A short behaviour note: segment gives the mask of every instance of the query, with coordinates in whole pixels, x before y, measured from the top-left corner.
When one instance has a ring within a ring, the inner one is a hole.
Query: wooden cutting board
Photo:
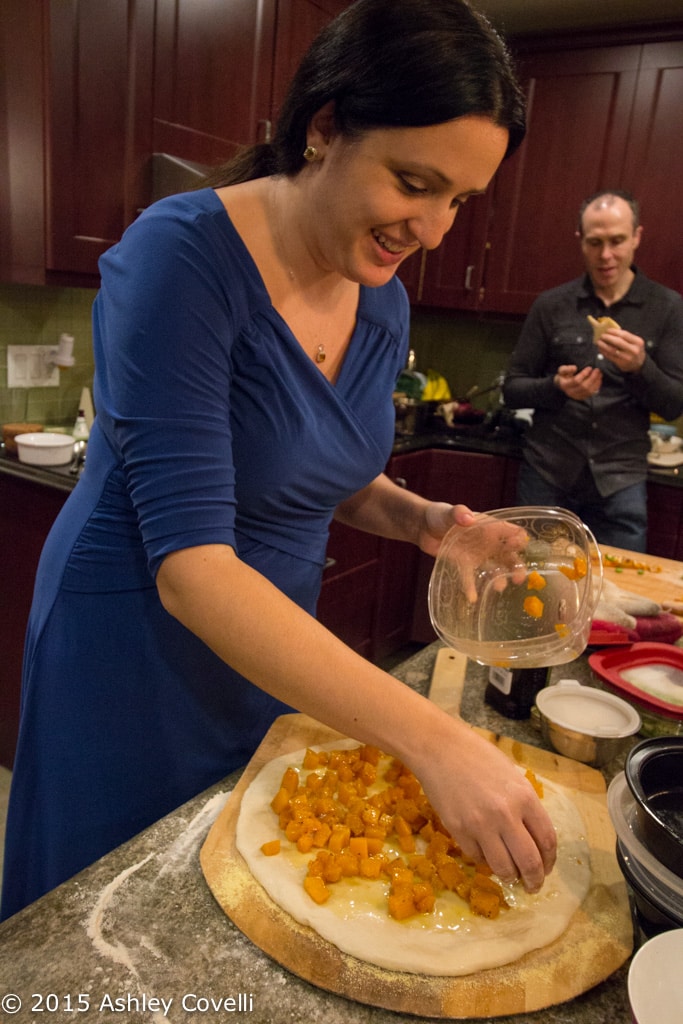
[[[459,716],[468,663],[467,656],[448,647],[442,647],[437,651],[430,680],[429,697],[431,701],[452,716]]]
[[[607,812],[605,786],[602,774],[575,761],[478,729],[516,762],[569,789],[582,816],[591,852],[592,882],[588,893],[564,934],[551,945],[528,954],[510,965],[455,978],[416,975],[385,970],[350,957],[280,910],[252,876],[235,845],[235,830],[243,793],[263,765],[279,755],[339,739],[341,735],[298,713],[276,719],[209,833],[199,856],[204,876],[219,905],[242,932],[279,964],[318,987],[369,1005],[424,1017],[485,1018],[533,1011],[571,999],[605,979],[626,961],[632,950],[633,936],[626,887],[615,857],[615,835]]]
[[[661,604],[672,603],[678,605],[683,612],[683,563],[678,561],[645,554],[641,554],[617,548],[601,545],[600,549],[603,556],[603,577],[623,589],[648,598]],[[640,571],[635,569],[625,568],[620,571],[609,563],[605,555],[630,558],[643,563],[651,568]]]

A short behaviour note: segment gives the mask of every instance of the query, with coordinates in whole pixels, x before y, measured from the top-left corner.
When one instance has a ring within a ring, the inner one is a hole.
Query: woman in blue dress
[[[101,287],[93,311],[96,416],[83,475],[51,531],[40,562],[26,642],[20,732],[8,818],[2,914],[10,915],[239,766],[246,763],[275,717],[294,707],[359,740],[395,753],[412,768],[466,853],[486,858],[494,871],[538,889],[554,860],[554,829],[530,785],[497,750],[466,726],[347,648],[314,619],[330,520],[412,543],[433,555],[446,529],[472,521],[469,509],[427,501],[394,485],[383,474],[394,436],[393,385],[407,357],[409,309],[395,270],[409,254],[438,246],[462,202],[486,189],[498,165],[524,136],[524,109],[503,45],[487,23],[460,0],[359,0],[323,31],[296,74],[272,143],[251,148],[225,169],[213,187],[163,200],[146,211],[101,259]]]

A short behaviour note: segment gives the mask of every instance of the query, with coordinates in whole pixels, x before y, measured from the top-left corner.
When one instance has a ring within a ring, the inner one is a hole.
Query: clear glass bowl
[[[429,589],[429,612],[434,629],[443,641],[480,664],[514,668],[551,666],[566,663],[578,657],[586,647],[602,578],[602,561],[592,532],[572,513],[561,508],[517,507],[482,513],[471,527],[453,527],[444,537],[433,568]]]

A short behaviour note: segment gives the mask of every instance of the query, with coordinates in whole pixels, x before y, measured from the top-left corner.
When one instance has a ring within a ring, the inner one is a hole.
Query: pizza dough
[[[563,933],[590,886],[590,856],[583,821],[566,790],[543,779],[544,802],[558,832],[558,860],[540,893],[527,894],[520,883],[503,886],[509,908],[493,920],[474,915],[460,898],[450,891],[438,895],[434,912],[397,922],[387,914],[386,895],[389,883],[355,878],[336,883],[326,904],[316,905],[302,888],[311,854],[300,854],[279,829],[277,818],[270,805],[287,767],[300,768],[306,750],[274,758],[262,768],[243,795],[236,831],[236,846],[252,874],[276,904],[297,921],[312,928],[327,941],[360,960],[388,969],[426,975],[459,976],[513,962],[528,952],[550,944]],[[282,851],[276,856],[263,855],[261,845],[280,837]],[[349,749],[359,745],[352,740],[329,744],[315,749]]]
[[[611,329],[620,329],[619,325],[611,317],[601,317],[596,319],[589,314],[587,318],[593,329],[593,341],[595,345],[605,332]]]

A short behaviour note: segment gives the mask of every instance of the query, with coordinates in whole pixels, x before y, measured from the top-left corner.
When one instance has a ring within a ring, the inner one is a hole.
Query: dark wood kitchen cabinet
[[[648,533],[647,550],[649,554],[676,560],[683,560],[683,488],[670,486],[649,480],[647,486],[648,508]]]
[[[0,139],[6,158],[0,161],[0,281],[35,284],[98,285],[97,260],[153,198],[154,152],[209,165],[229,159],[239,146],[269,137],[269,127],[294,68],[319,29],[347,4],[331,0],[129,0],[122,4],[103,0],[4,0],[0,5]]]
[[[539,291],[576,276],[580,271],[578,248],[573,242],[578,204],[604,180],[617,181],[623,161],[641,49],[635,45],[529,55],[519,69],[528,97],[528,133],[521,147],[498,171],[486,195],[470,199],[457,216],[453,227],[438,250],[427,254],[418,300],[422,305],[524,314]]]
[[[153,151],[205,164],[213,164],[230,159],[240,146],[266,139],[269,116],[277,0],[231,0],[230,4],[222,0],[156,0],[153,132]]]
[[[539,292],[580,275],[582,265],[578,243],[575,237],[578,207],[585,197],[606,184],[616,188],[621,182],[642,47],[634,45],[532,55],[520,66],[528,98],[528,133],[520,149],[501,169],[494,183],[482,308],[524,314]]]
[[[578,207],[586,196],[602,187],[627,188],[639,198],[645,230],[637,261],[646,274],[679,291],[683,286],[680,246],[671,213],[681,210],[681,197],[673,170],[683,156],[683,28],[678,39],[660,42],[544,49],[538,41],[520,59],[520,72],[528,97],[528,133],[519,151],[502,165],[485,197],[475,197],[459,212],[453,228],[438,249],[423,255],[419,276],[413,266],[402,275],[414,303],[425,306],[524,315],[539,292],[580,275],[582,264],[575,235]]]
[[[323,575],[323,581],[317,608],[317,617],[321,623],[353,649],[367,657],[371,657],[373,640],[373,618],[377,594],[380,542],[378,537],[332,522],[327,552],[327,565]]]
[[[275,122],[291,79],[302,57],[319,32],[338,14],[350,5],[350,0],[277,0],[277,12],[276,33],[272,80],[270,119]]]
[[[111,3],[106,0],[4,0],[0,6],[0,59],[4,71],[0,109],[0,136],[6,156],[0,163],[0,274],[4,280],[29,284],[97,284],[97,259],[119,236],[143,203],[147,190],[146,173],[150,156],[154,0],[130,0],[126,3]]]
[[[286,89],[302,55],[324,25],[349,4],[333,0],[229,0],[156,0],[154,127],[154,150],[211,166],[231,158],[241,146],[268,140]]]
[[[420,552],[416,546],[405,542],[382,539],[380,543],[380,556],[373,626],[372,658],[381,659],[411,641],[412,620],[415,601],[415,580],[417,575]],[[419,494],[424,494],[431,455],[427,450],[397,455],[390,460],[386,470],[387,475],[397,484]]]
[[[53,522],[68,496],[65,492],[0,472],[0,533],[3,539],[2,570],[0,577],[0,651],[2,655],[0,670],[0,764],[11,769],[15,755],[19,718],[20,693],[24,638],[32,598],[35,575],[42,547]]]
[[[414,545],[371,536],[333,522],[328,549],[329,567],[325,570],[318,608],[318,619],[333,632],[361,654],[372,659],[382,658],[410,641],[415,594],[414,590],[420,552]],[[397,484],[417,493],[424,493],[430,461],[430,451],[420,451],[392,456],[385,472]]]
[[[661,43],[599,48],[564,53],[550,52],[529,57],[522,66],[529,97],[529,132],[520,151],[496,178],[482,306],[489,309],[523,314],[540,291],[578,276],[582,267],[578,245],[572,244],[580,201],[602,187],[624,188],[639,199],[644,235],[636,260],[645,274],[679,291],[683,288],[680,241],[674,226],[677,214],[683,212],[683,202],[673,169],[683,157],[683,39]]]
[[[411,258],[399,269],[399,275],[406,286],[411,302],[426,306],[470,310],[478,309],[482,303],[489,225],[492,212],[492,196],[488,193],[483,196],[474,196],[458,211],[453,227],[437,249]]]
[[[643,50],[633,111],[631,132],[622,178],[623,185],[638,197],[641,207],[641,218],[644,228],[642,242],[637,254],[637,262],[648,276],[683,293],[683,267],[679,226],[683,209],[683,203],[678,170],[683,164],[683,40],[672,42],[646,44]]]

